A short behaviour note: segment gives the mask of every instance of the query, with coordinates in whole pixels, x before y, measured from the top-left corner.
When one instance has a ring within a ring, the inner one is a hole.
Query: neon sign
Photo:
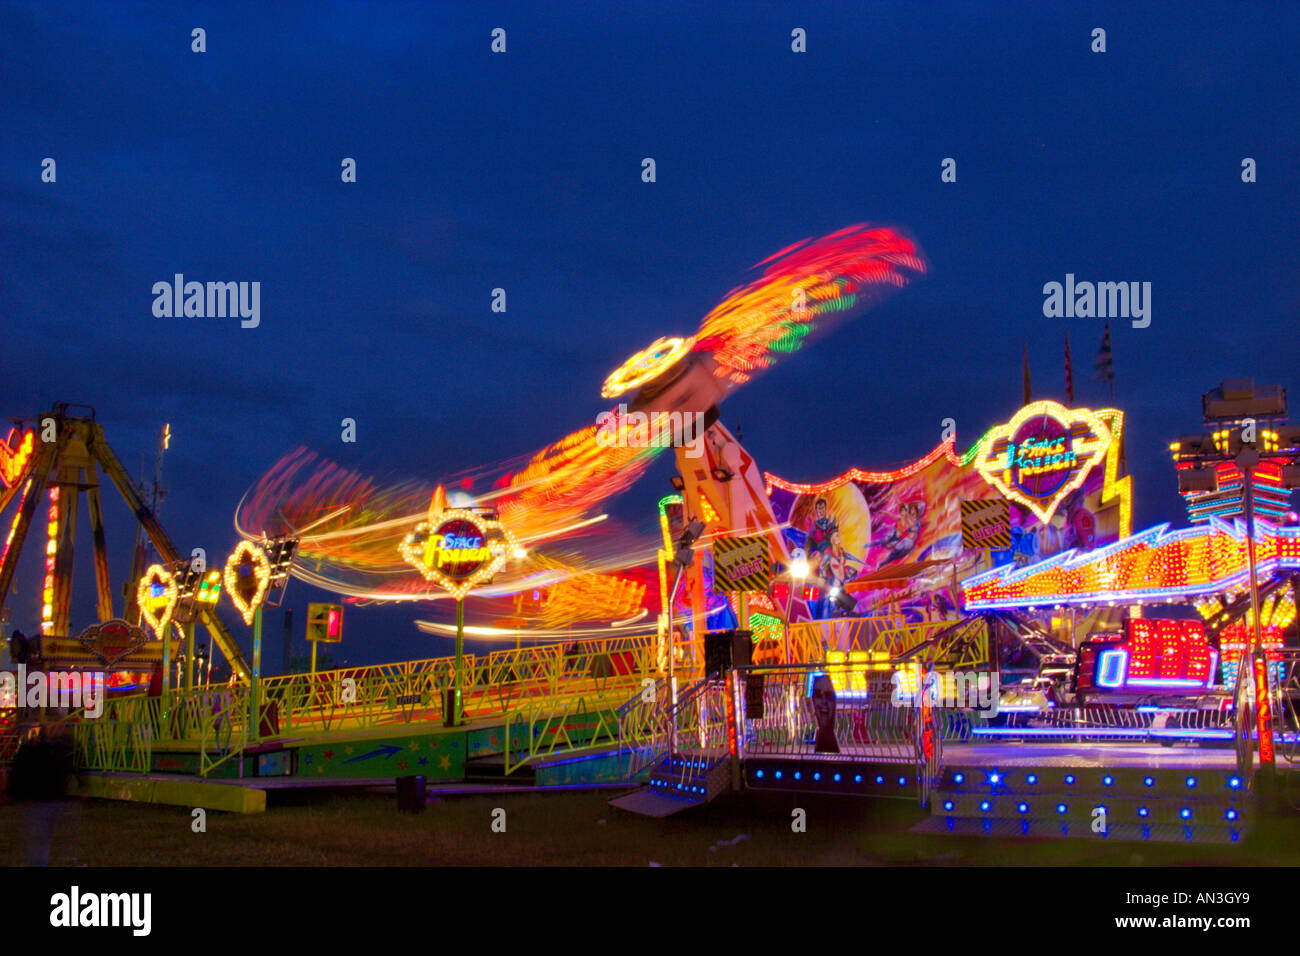
[[[175,578],[163,565],[155,564],[150,567],[139,581],[137,589],[137,600],[142,618],[153,630],[159,639],[165,639],[168,625],[179,598],[179,587]]]
[[[265,599],[270,584],[271,570],[270,560],[261,547],[247,540],[241,540],[226,562],[223,574],[223,580],[225,587],[246,625],[251,624],[257,609]]]
[[[962,581],[967,611],[1041,606],[1049,604],[1130,603],[1218,594],[1248,581],[1248,558],[1244,524],[1211,519],[1209,523],[1171,532],[1166,523],[1091,552],[1067,551],[1021,570],[1008,566],[973,576]],[[1276,527],[1261,521],[1256,524],[1257,569],[1261,577],[1300,571],[1300,527]]]
[[[1022,408],[1008,424],[990,429],[980,444],[974,464],[983,478],[1006,497],[1029,509],[1043,522],[1049,521],[1063,500],[1082,485],[1092,468],[1103,461],[1112,442],[1111,430],[1096,413],[1087,409],[1068,409],[1056,402],[1041,401]]]
[[[402,557],[428,580],[442,587],[459,601],[473,586],[488,580],[498,572],[517,547],[513,536],[496,521],[467,510],[458,509],[442,510],[435,495],[426,521],[420,523],[404,540],[399,547]]]
[[[16,428],[10,430],[6,439],[0,443],[0,483],[7,489],[13,487],[22,475],[31,459],[34,451],[34,433],[30,431],[20,434]]]

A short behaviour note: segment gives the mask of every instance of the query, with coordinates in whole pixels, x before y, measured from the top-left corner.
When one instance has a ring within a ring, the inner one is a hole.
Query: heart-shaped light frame
[[[223,582],[226,591],[247,625],[251,624],[257,609],[265,598],[269,585],[271,570],[269,558],[261,547],[248,540],[241,540],[224,565]],[[239,592],[237,569],[244,555],[250,555],[253,565],[258,587],[251,601],[246,603]]]
[[[1028,509],[1044,523],[1049,522],[1060,504],[1083,484],[1092,469],[1103,461],[1112,441],[1111,429],[1091,409],[1068,409],[1056,402],[1040,401],[1024,407],[1006,424],[989,430],[975,459],[975,466],[983,478],[1005,497]],[[1045,498],[1035,498],[1024,493],[1006,478],[1005,450],[1025,423],[1034,418],[1044,416],[1055,419],[1072,437],[1071,446],[1077,458],[1070,478]]]
[[[142,619],[149,625],[159,639],[163,639],[179,597],[178,584],[173,574],[166,568],[158,564],[153,564],[143,575],[137,587],[137,602],[140,609]],[[150,606],[150,589],[155,580],[163,585],[166,604],[161,615],[156,616]]]

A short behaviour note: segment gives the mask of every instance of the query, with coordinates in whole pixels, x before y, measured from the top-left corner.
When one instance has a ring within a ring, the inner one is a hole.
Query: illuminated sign
[[[967,578],[962,583],[967,611],[977,611],[1058,604],[1123,603],[1191,597],[1218,593],[1248,581],[1248,551],[1243,522],[1229,524],[1213,518],[1209,523],[1171,532],[1166,523],[1091,552],[1067,551],[1025,568],[1004,567]],[[1300,571],[1300,527],[1275,527],[1260,521],[1255,533],[1259,577]]]
[[[242,617],[246,625],[251,624],[257,609],[266,597],[271,575],[270,560],[261,547],[247,540],[241,540],[225,564],[223,577],[225,588]]]
[[[765,592],[771,584],[772,573],[770,545],[765,535],[727,536],[716,538],[712,543],[714,567],[714,591],[718,593],[731,592]]]
[[[137,600],[143,620],[149,625],[160,639],[164,638],[179,596],[179,588],[175,577],[161,565],[155,564],[148,569],[139,582],[137,589]]]
[[[199,604],[216,604],[221,593],[222,581],[222,572],[212,568],[203,578],[200,583],[196,598]]]
[[[986,481],[1009,499],[1029,509],[1043,522],[1049,521],[1062,501],[1081,486],[1092,468],[1103,461],[1112,441],[1112,432],[1097,414],[1087,409],[1068,409],[1055,402],[1041,401],[1022,408],[1008,424],[989,430],[976,454],[975,467]]]
[[[21,434],[17,428],[10,430],[6,439],[0,443],[0,483],[7,489],[13,487],[21,477],[32,457],[34,449],[34,434],[31,430]]]
[[[87,627],[74,638],[80,650],[104,666],[114,666],[144,646],[148,637],[142,629],[120,619],[114,619],[109,621]]]
[[[309,603],[308,610],[307,640],[322,643],[342,643],[342,624],[343,606],[338,604],[318,603]]]
[[[436,496],[426,521],[420,523],[398,547],[404,560],[421,572],[425,579],[442,587],[459,601],[472,587],[493,577],[515,551],[516,545],[513,536],[496,521],[463,509],[439,510]]]

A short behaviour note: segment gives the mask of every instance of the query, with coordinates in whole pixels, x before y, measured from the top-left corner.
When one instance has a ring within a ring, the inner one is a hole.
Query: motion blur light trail
[[[463,498],[453,505],[496,507],[501,521],[529,551],[525,558],[511,562],[492,584],[473,592],[478,597],[502,597],[569,584],[547,596],[537,622],[553,628],[583,620],[607,622],[635,617],[645,593],[626,574],[653,561],[657,543],[653,533],[641,538],[599,520],[602,503],[632,486],[662,449],[657,445],[630,447],[598,441],[595,425],[578,429],[527,458],[490,466],[444,483]],[[817,240],[805,239],[756,264],[761,276],[733,290],[703,318],[695,336],[663,339],[634,356],[607,379],[601,394],[610,399],[637,388],[649,393],[684,370],[701,365],[717,384],[711,388],[718,399],[875,301],[879,293],[904,286],[927,267],[914,243],[891,228],[854,225]],[[406,481],[385,485],[301,448],[286,455],[246,494],[235,514],[235,527],[246,539],[288,533],[321,522],[301,539],[296,577],[328,590],[363,600],[435,600],[443,597],[401,560],[397,544],[424,515],[438,482]],[[346,504],[347,510],[324,522],[319,519]],[[563,541],[564,555],[552,550]]]

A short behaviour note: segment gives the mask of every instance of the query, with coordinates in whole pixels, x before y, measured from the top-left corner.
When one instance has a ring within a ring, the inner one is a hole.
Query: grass
[[[907,831],[923,814],[913,802],[755,793],[725,796],[711,805],[657,821],[608,807],[609,792],[564,792],[455,797],[431,801],[424,814],[399,813],[392,795],[350,793],[272,809],[261,815],[208,814],[206,833],[192,833],[190,809],[90,799],[70,802],[62,809],[51,844],[51,865],[126,866],[400,866],[404,865],[525,866],[771,866],[970,865],[1077,866],[1300,865],[1296,823],[1290,820],[1232,846],[1147,844],[1084,840],[1005,839],[912,834]],[[25,865],[33,812],[25,805],[0,805],[0,863]],[[791,832],[791,810],[799,806],[807,812],[807,832]],[[506,810],[506,832],[492,832],[493,810]]]

